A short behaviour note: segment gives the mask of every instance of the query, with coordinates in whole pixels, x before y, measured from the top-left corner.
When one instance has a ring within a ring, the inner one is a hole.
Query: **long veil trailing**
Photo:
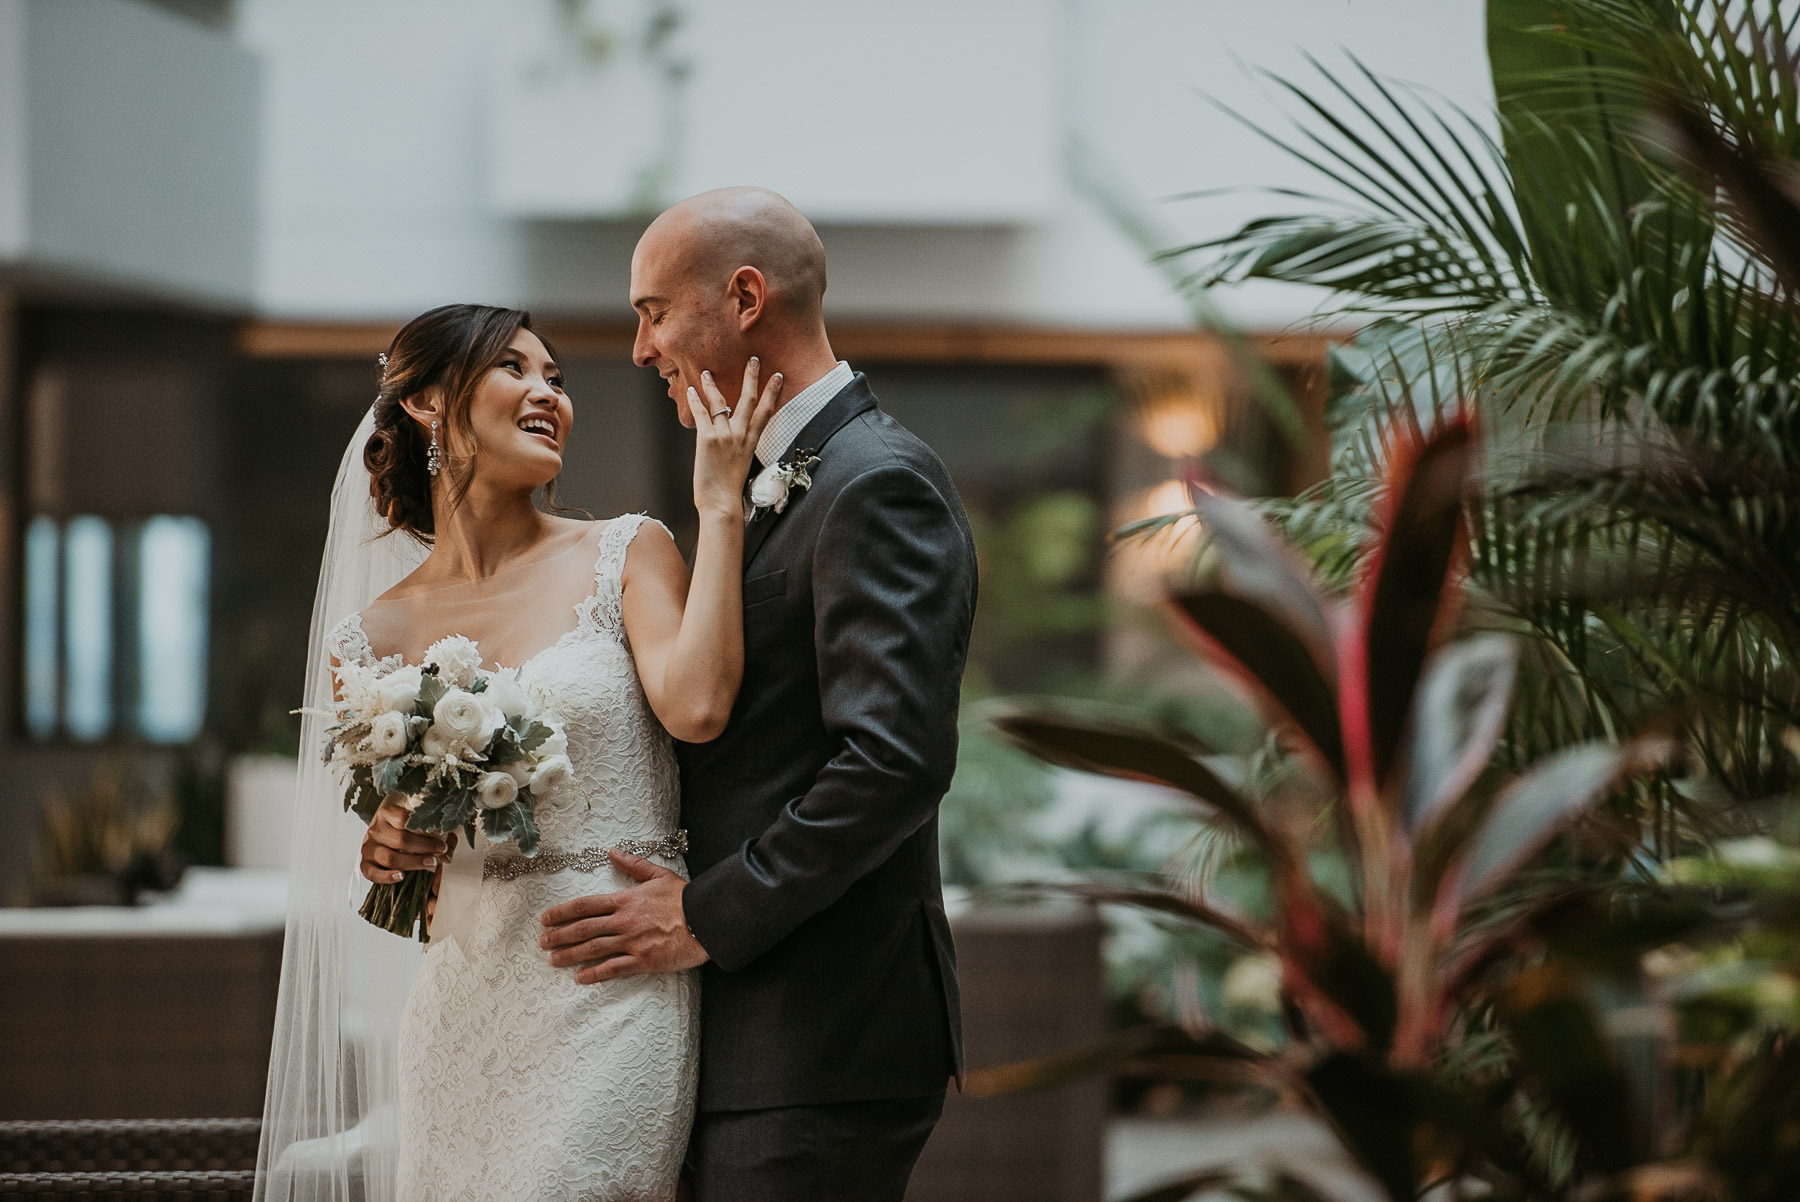
[[[362,609],[421,563],[426,549],[404,535],[381,537],[388,527],[375,510],[361,453],[375,425],[372,407],[359,425],[342,459],[331,495],[330,527],[320,572],[308,645],[284,950],[255,1190],[256,1202],[393,1202],[398,1138],[396,1045],[402,1009],[421,957],[421,946],[371,926],[356,913],[367,884],[356,870],[363,827],[343,810],[341,784],[321,759],[323,721],[318,712],[330,704],[333,688],[327,637],[342,619]]]

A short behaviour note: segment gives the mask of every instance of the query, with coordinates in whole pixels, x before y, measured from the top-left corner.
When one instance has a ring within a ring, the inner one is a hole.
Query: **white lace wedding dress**
[[[506,843],[487,852],[475,931],[466,953],[454,940],[430,947],[409,997],[400,1035],[401,1134],[399,1201],[639,1202],[672,1198],[692,1119],[697,1069],[698,977],[693,973],[633,977],[584,987],[539,948],[540,914],[554,904],[631,885],[610,867],[603,849],[622,845],[686,874],[675,837],[679,806],[677,771],[669,741],[644,697],[626,642],[621,611],[622,572],[627,548],[646,518],[631,515],[614,519],[600,535],[594,592],[576,608],[576,626],[519,667],[521,686],[566,723],[574,785],[537,813],[543,842],[536,860],[524,860]],[[330,647],[337,658],[393,670],[403,657],[377,660],[355,614],[334,631]]]

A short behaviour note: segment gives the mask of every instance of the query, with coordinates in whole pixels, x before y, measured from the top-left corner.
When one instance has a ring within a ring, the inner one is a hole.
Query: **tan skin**
[[[682,399],[695,382],[713,398],[709,365],[725,371],[759,360],[779,369],[790,383],[785,395],[792,397],[833,369],[837,362],[816,309],[799,318],[773,295],[763,271],[748,265],[711,275],[696,267],[694,246],[702,238],[680,205],[659,217],[642,238],[632,260],[631,298],[639,319],[633,354],[636,364],[654,368],[665,379],[684,426],[697,428],[699,411]],[[639,884],[614,893],[585,896],[546,910],[540,918],[546,930],[540,941],[555,967],[576,967],[576,980],[584,984],[646,973],[677,971],[704,963],[705,953],[688,929],[680,898],[687,883],[674,873],[614,852],[612,861]]]
[[[622,572],[623,621],[647,701],[667,730],[685,741],[709,741],[723,730],[743,674],[741,567],[743,529],[741,491],[757,439],[780,401],[784,381],[778,372],[760,387],[760,363],[746,363],[739,398],[728,402],[708,376],[687,401],[697,437],[694,496],[701,524],[693,578],[667,533],[650,526],[631,543]],[[532,503],[533,494],[558,474],[575,413],[562,387],[561,373],[536,335],[520,330],[506,354],[482,377],[469,408],[470,430],[480,451],[468,460],[469,487],[461,504],[451,505],[451,471],[440,474],[433,487],[434,547],[422,566],[377,601],[405,603],[440,589],[512,572],[530,572],[591,539],[595,524],[545,514]],[[452,847],[443,838],[404,830],[407,812],[396,795],[380,806],[363,843],[361,871],[376,883],[395,883],[405,871],[436,868]],[[682,877],[647,860],[615,852],[615,863],[657,897],[672,897],[678,913]],[[699,964],[706,955],[681,922],[676,930],[662,929],[661,956]],[[402,403],[426,433],[437,419],[441,441],[446,441],[439,397],[427,393]],[[447,633],[463,633],[481,643],[481,631],[430,631],[418,649]],[[550,420],[554,434],[524,429],[533,418]]]

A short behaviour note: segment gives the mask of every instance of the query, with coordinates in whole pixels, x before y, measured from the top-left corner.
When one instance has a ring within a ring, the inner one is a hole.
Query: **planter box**
[[[283,937],[276,931],[240,934],[199,934],[0,936],[0,1119],[200,1118],[258,1116],[262,1109]]]
[[[255,912],[230,921],[217,909],[218,929],[179,929],[166,906],[127,911],[11,912],[0,939],[0,1119],[187,1118],[258,1115],[261,1110],[283,940],[277,915]],[[969,1067],[980,1068],[1088,1049],[1105,1039],[1100,922],[1087,906],[1040,906],[953,910]],[[1099,1202],[1109,1083],[1098,1076],[1049,1090],[977,1100],[953,1092],[915,1173],[908,1202]],[[195,890],[213,879],[204,869],[191,871]],[[215,872],[223,882],[247,875]]]
[[[968,1067],[976,1069],[1091,1049],[1106,1038],[1101,949],[1102,923],[1089,907],[1070,904],[953,911]],[[942,1119],[923,1153],[906,1197],[910,1202],[1097,1202],[1102,1196],[1103,1148],[1108,1106],[1108,1078],[1099,1075],[1052,1089],[977,1099],[950,1092]]]

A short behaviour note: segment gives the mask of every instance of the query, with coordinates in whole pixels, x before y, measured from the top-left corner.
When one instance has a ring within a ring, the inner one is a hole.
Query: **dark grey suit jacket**
[[[712,959],[703,970],[699,1108],[738,1110],[916,1096],[937,1092],[961,1066],[961,1033],[953,947],[942,901],[935,815],[955,768],[959,695],[976,597],[976,564],[970,526],[947,471],[928,447],[880,410],[860,373],[803,430],[793,446],[818,454],[810,491],[793,491],[783,514],[765,512],[748,526],[744,553],[745,675],[726,733],[707,745],[677,744],[692,881],[683,901],[690,925]]]

